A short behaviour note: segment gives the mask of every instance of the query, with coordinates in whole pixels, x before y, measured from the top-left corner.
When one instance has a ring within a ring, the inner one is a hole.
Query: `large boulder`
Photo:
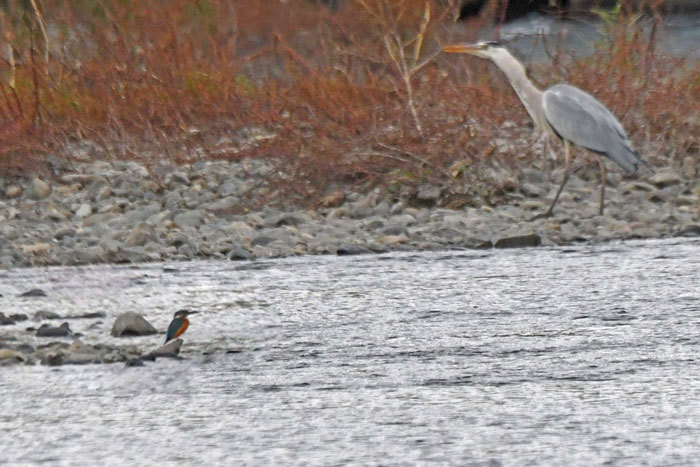
[[[134,312],[125,312],[118,316],[112,327],[111,335],[116,337],[127,336],[139,336],[156,334],[157,332],[153,326],[140,315]]]

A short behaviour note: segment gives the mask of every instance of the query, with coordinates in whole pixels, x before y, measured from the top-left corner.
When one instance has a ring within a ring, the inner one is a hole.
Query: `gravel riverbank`
[[[185,166],[158,165],[150,170],[137,162],[78,162],[51,178],[19,179],[0,179],[0,263],[2,267],[180,260],[194,258],[248,259],[308,254],[352,254],[370,252],[527,245],[700,234],[700,186],[697,163],[690,158],[680,168],[657,168],[646,177],[622,178],[619,173],[609,173],[605,216],[597,216],[599,186],[595,164],[582,165],[568,183],[552,218],[530,221],[531,217],[547,208],[561,177],[561,170],[522,169],[519,173],[493,167],[482,167],[471,179],[449,186],[427,184],[390,191],[378,189],[363,194],[341,189],[329,194],[312,208],[294,211],[271,205],[255,211],[244,207],[274,191],[266,180],[272,165],[264,160],[204,161]]]

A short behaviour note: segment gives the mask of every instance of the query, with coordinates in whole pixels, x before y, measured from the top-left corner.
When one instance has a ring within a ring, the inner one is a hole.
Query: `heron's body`
[[[553,86],[543,93],[543,108],[545,117],[558,136],[576,145],[606,156],[615,162],[627,173],[634,173],[641,163],[641,159],[632,148],[631,143],[617,118],[601,103],[591,95],[573,86],[563,84]]]
[[[571,162],[570,143],[587,149],[599,155],[603,155],[615,162],[627,173],[635,172],[642,161],[633,149],[619,121],[606,107],[591,95],[573,86],[562,84],[554,86],[543,92],[536,87],[527,77],[524,67],[503,47],[496,43],[486,42],[473,45],[451,45],[444,48],[446,52],[467,53],[491,60],[504,72],[534,123],[536,128],[547,135],[556,135],[564,141],[566,161],[564,179],[549,209],[543,216],[550,215],[568,178]],[[599,213],[603,214],[606,173],[605,164],[599,159],[602,181],[601,196]]]
[[[165,343],[180,336],[186,331],[189,326],[189,321],[187,315],[191,314],[196,313],[195,311],[181,310],[175,313],[174,318],[167,329]]]

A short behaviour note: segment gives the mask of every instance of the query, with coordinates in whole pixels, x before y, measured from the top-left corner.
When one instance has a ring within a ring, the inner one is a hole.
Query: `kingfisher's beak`
[[[199,311],[188,311],[187,315],[188,314],[189,315],[199,313]]]

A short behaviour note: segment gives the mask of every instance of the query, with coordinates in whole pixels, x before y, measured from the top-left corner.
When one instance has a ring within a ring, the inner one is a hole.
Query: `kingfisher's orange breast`
[[[185,332],[189,325],[189,321],[186,317],[182,325],[177,331],[173,337],[174,338],[176,338],[183,334]]]

